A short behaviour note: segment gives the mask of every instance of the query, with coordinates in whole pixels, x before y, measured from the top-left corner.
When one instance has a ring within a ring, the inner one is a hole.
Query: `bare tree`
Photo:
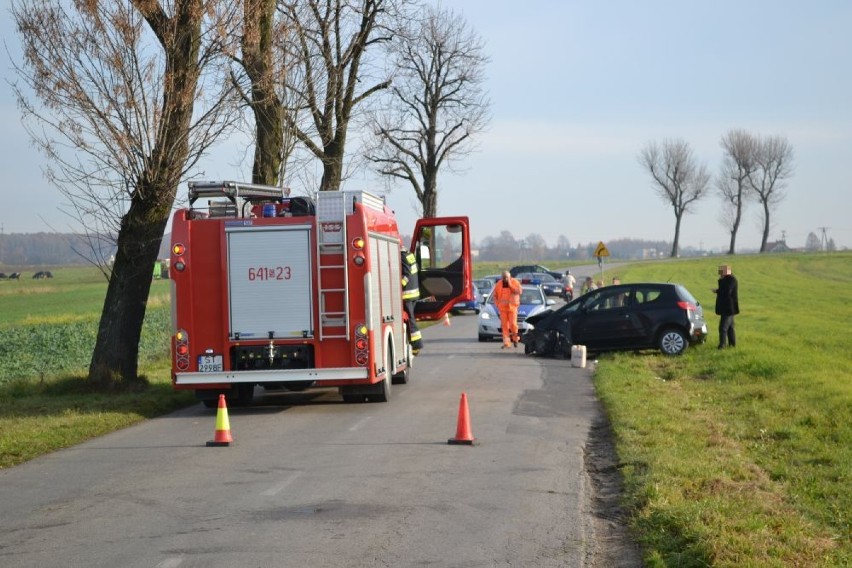
[[[526,245],[525,248],[530,259],[542,259],[546,256],[547,246],[545,239],[539,233],[530,233],[524,240]]]
[[[45,151],[52,165],[47,175],[71,201],[84,226],[98,225],[106,235],[116,235],[117,248],[89,370],[89,381],[107,387],[138,382],[138,347],[151,281],[151,274],[180,180],[223,130],[222,103],[226,94],[206,97],[201,78],[213,55],[209,48],[217,43],[203,37],[203,23],[211,14],[200,0],[174,0],[164,5],[152,0],[117,0],[113,2],[66,2],[62,0],[23,0],[14,4],[12,11],[24,49],[24,63],[15,70],[41,103],[37,107],[20,86],[15,89],[34,141]]]
[[[421,207],[422,217],[436,217],[438,210],[438,174],[441,167],[469,154],[472,149],[472,137],[484,129],[489,120],[489,101],[483,92],[484,70],[487,61],[482,40],[466,23],[461,16],[437,7],[429,6],[424,18],[400,35],[394,47],[397,73],[391,91],[391,109],[382,115],[377,116],[372,128],[379,144],[368,158],[378,165],[378,171],[385,176],[407,180],[413,188]]]
[[[818,236],[814,233],[810,232],[807,236],[805,244],[805,250],[811,252],[818,251],[822,250],[822,242]]]
[[[762,208],[762,218],[763,230],[760,251],[766,253],[770,229],[770,213],[784,197],[783,190],[786,185],[786,179],[792,176],[793,148],[785,137],[777,135],[759,139],[755,156],[756,169],[748,178],[750,186]]]
[[[571,248],[571,243],[569,239],[564,235],[560,234],[557,239],[556,247],[560,258],[564,256],[569,256]]]
[[[720,144],[724,152],[722,164],[716,185],[719,194],[723,199],[722,221],[730,231],[730,241],[728,254],[734,255],[737,235],[741,223],[744,206],[750,195],[750,186],[747,179],[756,171],[755,155],[757,147],[757,140],[748,132],[738,129],[733,129],[722,137]]]
[[[482,249],[488,251],[488,256],[490,260],[513,260],[517,258],[520,246],[519,240],[518,242],[509,231],[503,230],[498,237],[486,237],[482,243]]]
[[[651,141],[640,152],[639,160],[652,176],[655,190],[662,199],[671,205],[676,219],[674,240],[670,257],[679,256],[679,238],[683,215],[691,211],[694,204],[704,196],[710,181],[710,176],[705,165],[699,165],[688,143],[681,139],[666,139],[660,144]]]
[[[287,165],[296,144],[296,137],[287,124],[285,113],[292,112],[293,102],[292,91],[286,88],[287,73],[294,64],[287,45],[290,34],[283,17],[277,10],[278,0],[242,0],[242,30],[224,38],[227,43],[227,53],[234,64],[231,69],[231,80],[242,102],[251,112],[252,144],[254,148],[252,183],[275,185],[283,183]]]
[[[338,190],[343,178],[345,149],[349,124],[358,106],[375,93],[388,87],[390,79],[367,59],[367,52],[392,38],[398,7],[405,0],[283,0],[279,2],[297,65],[287,77],[287,86],[297,98],[295,111],[305,111],[284,116],[301,143],[324,164],[320,190]],[[304,113],[306,121],[298,120]]]

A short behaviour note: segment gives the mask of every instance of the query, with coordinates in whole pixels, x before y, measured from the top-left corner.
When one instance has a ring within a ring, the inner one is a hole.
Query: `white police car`
[[[555,300],[547,298],[539,285],[523,285],[517,319],[519,334],[533,327],[524,321],[529,317],[545,311],[548,307],[556,304]],[[494,299],[493,289],[487,300],[481,307],[478,324],[478,335],[479,341],[487,341],[491,339],[502,339],[502,332],[499,314]]]

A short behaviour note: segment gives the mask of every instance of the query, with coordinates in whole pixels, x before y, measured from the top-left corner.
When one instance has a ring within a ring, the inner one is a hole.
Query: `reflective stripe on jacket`
[[[499,309],[520,305],[520,297],[522,290],[521,284],[514,278],[509,277],[508,286],[504,285],[502,279],[496,283],[494,289],[494,295],[495,303]]]
[[[403,301],[411,301],[420,299],[418,271],[418,267],[415,256],[412,252],[402,251],[401,254],[402,273],[401,282],[403,291],[402,296]]]

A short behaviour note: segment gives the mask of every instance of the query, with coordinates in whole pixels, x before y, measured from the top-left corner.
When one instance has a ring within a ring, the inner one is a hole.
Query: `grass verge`
[[[162,360],[158,365],[150,364],[143,368],[149,378],[147,386],[138,392],[108,393],[92,392],[86,381],[79,377],[54,378],[43,381],[23,379],[16,379],[0,385],[0,468],[10,467],[50,452],[75,445],[92,438],[126,427],[151,417],[155,417],[192,404],[195,400],[191,393],[174,391],[170,383],[168,361]]]
[[[649,566],[852,566],[850,473],[852,469],[852,365],[848,353],[848,323],[852,318],[852,254],[740,257],[643,264],[618,269],[624,281],[670,280],[683,283],[703,302],[712,340],[676,358],[630,353],[602,356],[594,382],[610,418],[626,486],[626,502]],[[718,317],[711,312],[716,265],[729,260],[740,283],[741,315],[737,317],[738,348],[716,351]]]
[[[0,468],[11,467],[39,456],[133,424],[193,403],[194,397],[186,392],[175,392],[170,384],[168,282],[153,281],[140,344],[140,372],[148,378],[137,392],[110,393],[94,392],[83,378],[90,361],[107,284],[102,275],[93,267],[53,268],[54,279],[2,283],[0,287],[0,438]]]

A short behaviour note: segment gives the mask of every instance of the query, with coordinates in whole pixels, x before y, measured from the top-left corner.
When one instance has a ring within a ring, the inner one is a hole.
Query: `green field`
[[[852,361],[847,323],[852,320],[852,254],[845,253],[742,256],[639,263],[616,268],[623,281],[668,280],[684,283],[705,307],[712,340],[672,359],[651,352],[601,355],[594,383],[611,421],[625,483],[625,505],[649,566],[852,566],[852,490]],[[112,394],[90,393],[84,380],[107,282],[94,268],[54,269],[54,280],[0,282],[0,467],[7,467],[193,402],[193,396],[172,391],[169,382],[168,281],[154,281],[140,350],[141,366],[151,385],[143,392]],[[717,317],[712,308],[717,265],[729,261],[740,281],[741,315],[737,317],[737,349],[715,350]],[[495,273],[508,266],[493,263],[476,265],[476,276]]]
[[[0,384],[13,380],[51,377],[61,374],[83,374],[88,368],[107,285],[104,276],[94,267],[53,269],[54,278],[41,280],[0,281]],[[140,349],[142,366],[168,357],[169,339],[169,285],[167,280],[155,280],[152,285]]]

